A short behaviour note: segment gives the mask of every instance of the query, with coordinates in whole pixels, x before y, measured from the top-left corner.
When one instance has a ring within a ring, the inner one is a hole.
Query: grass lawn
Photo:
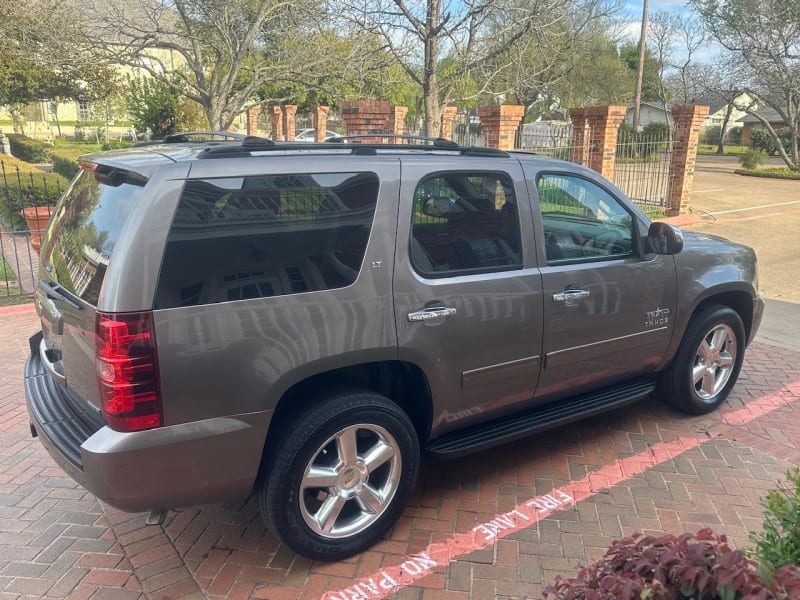
[[[738,145],[730,145],[726,144],[724,147],[724,155],[740,155],[745,153],[749,148],[748,146]],[[698,154],[716,154],[717,146],[708,144],[698,144]]]
[[[13,270],[4,257],[0,256],[0,305],[8,304],[11,296],[16,296],[20,294],[21,290],[18,285],[16,276]]]
[[[779,179],[800,180],[800,171],[793,171],[787,168],[761,168],[756,170],[736,169],[735,172],[737,174],[755,177],[774,178]]]

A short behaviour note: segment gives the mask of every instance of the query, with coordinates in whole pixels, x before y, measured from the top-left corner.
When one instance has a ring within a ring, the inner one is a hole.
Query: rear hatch
[[[35,301],[42,325],[42,340],[38,351],[44,367],[56,382],[65,386],[99,412],[100,402],[95,361],[95,334],[97,307],[102,292],[105,275],[113,255],[115,244],[143,190],[146,179],[139,175],[91,163],[84,163],[80,172],[68,187],[55,210],[42,245],[38,286]]]

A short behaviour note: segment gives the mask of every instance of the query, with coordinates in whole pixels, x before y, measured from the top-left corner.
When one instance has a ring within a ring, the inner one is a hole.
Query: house
[[[671,106],[668,102],[665,109],[663,104],[655,102],[641,102],[640,107],[639,125],[643,127],[652,123],[667,124],[671,127],[673,123],[671,112]],[[634,121],[634,105],[632,104],[627,108],[627,113],[623,121],[625,125],[632,126]]]
[[[721,131],[729,106],[732,110],[726,126],[724,134],[728,133],[733,127],[742,125],[737,121],[747,114],[741,107],[750,105],[753,101],[752,96],[746,92],[735,95],[731,103],[728,99],[733,93],[721,93],[712,91],[704,94],[692,100],[691,104],[709,106],[709,112],[701,127],[701,135],[705,138],[707,143],[718,143]]]
[[[746,114],[738,120],[737,124],[742,125],[742,145],[750,146],[751,136],[753,129],[763,128],[763,123],[755,116],[750,114]],[[782,117],[774,109],[767,107],[757,110],[758,114],[768,121],[771,126],[777,131],[785,129],[786,125]]]

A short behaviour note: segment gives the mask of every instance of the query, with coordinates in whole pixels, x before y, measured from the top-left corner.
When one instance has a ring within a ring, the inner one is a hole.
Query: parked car
[[[757,292],[756,257],[752,249],[708,235],[683,233],[664,222],[652,222],[606,179],[578,165],[527,154],[458,146],[450,142],[298,144],[248,138],[234,141],[171,143],[89,155],[59,202],[43,243],[36,305],[42,328],[31,339],[24,380],[32,432],[70,476],[108,504],[129,511],[151,511],[156,523],[168,508],[245,498],[254,492],[268,527],[295,552],[312,559],[337,560],[368,548],[390,530],[413,491],[422,453],[447,459],[501,444],[525,444],[523,437],[654,396],[687,413],[707,413],[723,403],[737,380],[746,347],[759,327],[764,305]]]
[[[296,133],[295,137],[295,141],[306,142],[312,142],[316,141],[316,130],[312,128],[313,129],[303,129]],[[336,138],[341,137],[336,131],[326,130],[326,135],[325,139]]]

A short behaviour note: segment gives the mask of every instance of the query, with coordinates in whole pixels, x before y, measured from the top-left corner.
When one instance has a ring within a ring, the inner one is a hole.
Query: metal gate
[[[621,130],[618,136],[614,172],[614,184],[624,192],[631,200],[644,209],[656,209],[668,207],[672,183],[671,166],[675,140],[674,132],[669,128],[653,134],[638,133],[627,130]]]

